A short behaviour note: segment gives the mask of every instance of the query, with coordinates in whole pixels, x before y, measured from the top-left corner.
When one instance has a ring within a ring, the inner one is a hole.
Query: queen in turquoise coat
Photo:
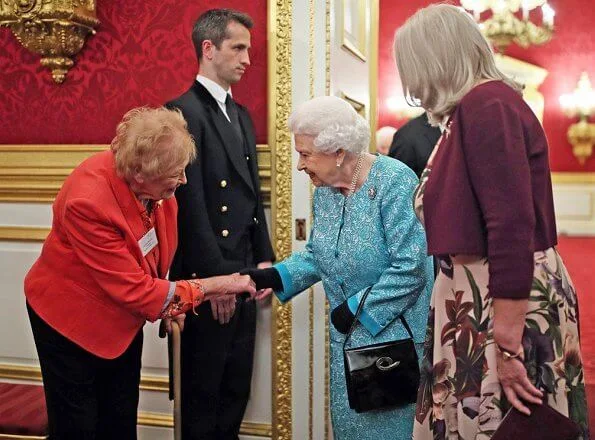
[[[272,286],[279,300],[284,304],[317,282],[322,281],[331,312],[330,339],[330,395],[334,440],[391,439],[411,439],[415,404],[397,408],[358,413],[350,408],[347,395],[343,359],[343,343],[364,292],[371,289],[347,346],[354,347],[410,338],[399,318],[403,316],[411,328],[419,359],[421,357],[433,280],[432,260],[427,257],[424,231],[412,208],[413,194],[418,178],[408,167],[395,159],[366,153],[369,142],[369,125],[346,101],[336,97],[320,97],[304,103],[290,116],[289,123],[300,158],[297,169],[307,172],[316,188],[313,199],[313,223],[309,241],[304,251],[296,252],[270,269],[250,272],[259,288]]]

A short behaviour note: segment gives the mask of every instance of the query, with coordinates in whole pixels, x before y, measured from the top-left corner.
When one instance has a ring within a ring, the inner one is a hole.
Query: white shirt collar
[[[231,88],[227,91],[222,87],[214,81],[202,75],[198,74],[196,77],[196,81],[203,85],[212,96],[215,100],[224,105],[228,93],[232,97]]]

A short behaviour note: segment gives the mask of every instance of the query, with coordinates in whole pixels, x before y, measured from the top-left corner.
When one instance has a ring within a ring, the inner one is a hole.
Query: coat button
[[[225,229],[223,230],[222,230],[221,234],[223,237],[227,237],[229,235],[229,231]]]
[[[221,180],[220,184],[221,188],[225,188],[227,185],[227,181],[225,180]]]
[[[222,213],[226,213],[228,211],[228,207],[226,205],[222,205],[220,209]]]
[[[253,221],[255,225],[258,225],[259,224],[259,220],[255,217],[253,217]]]
[[[192,273],[191,276],[192,278],[196,278],[197,274],[196,273]]]

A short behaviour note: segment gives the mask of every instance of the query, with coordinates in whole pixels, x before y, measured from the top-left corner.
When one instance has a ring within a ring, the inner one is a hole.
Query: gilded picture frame
[[[368,0],[341,0],[341,19],[339,27],[341,31],[341,44],[343,48],[364,62],[367,60],[368,53],[367,46],[367,34],[366,30],[368,7]]]

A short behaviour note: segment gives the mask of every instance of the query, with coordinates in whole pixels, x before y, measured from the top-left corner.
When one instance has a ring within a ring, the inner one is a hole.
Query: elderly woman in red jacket
[[[421,177],[415,200],[415,208],[425,225],[429,253],[439,257],[440,271],[433,290],[426,349],[422,369],[422,383],[418,398],[413,439],[489,439],[499,426],[505,411],[511,406],[529,415],[529,404],[548,404],[580,425],[583,439],[589,438],[583,369],[580,357],[577,296],[556,247],[556,232],[547,140],[541,125],[521,95],[522,87],[497,69],[492,51],[472,17],[456,6],[441,4],[421,9],[397,31],[395,41],[396,59],[405,94],[427,110],[431,122],[442,127],[443,132]]]
[[[255,293],[253,281],[247,275],[234,275],[170,282],[166,278],[177,244],[177,205],[173,195],[178,186],[186,183],[185,168],[196,156],[194,144],[180,113],[162,108],[139,108],[128,112],[119,125],[110,150],[93,156],[78,166],[66,180],[53,205],[53,224],[39,257],[25,278],[25,291],[28,311],[42,372],[48,411],[51,439],[135,439],[144,322],[165,318],[183,322],[184,314],[205,300],[226,294]]]

